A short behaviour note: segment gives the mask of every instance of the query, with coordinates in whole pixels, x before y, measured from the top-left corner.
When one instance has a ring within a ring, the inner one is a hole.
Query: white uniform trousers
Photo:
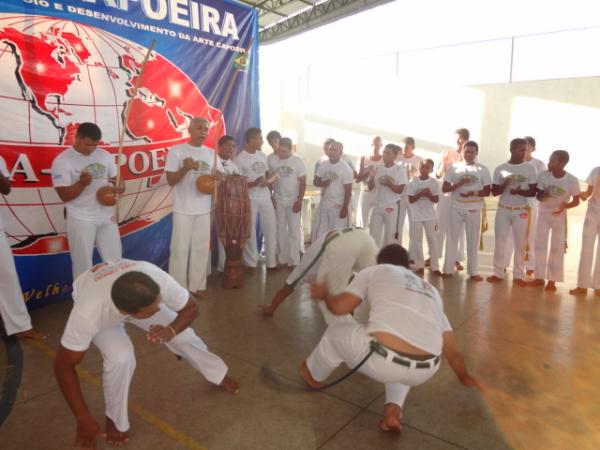
[[[67,216],[67,233],[72,263],[73,280],[93,266],[93,251],[95,242],[102,261],[116,260],[122,258],[122,248],[118,225],[111,222],[97,222],[78,219],[73,217]]]
[[[206,282],[210,241],[210,232],[211,218],[209,213],[194,215],[173,212],[173,224],[170,248],[169,273],[183,287],[192,292],[206,289]]]
[[[349,225],[350,207],[346,218],[340,218],[340,210],[332,208],[323,208],[321,204],[320,204],[317,211],[318,216],[317,221],[318,228],[315,237],[316,238],[334,229],[348,227]]]
[[[349,282],[354,270],[358,272],[375,264],[378,250],[373,240],[365,230],[356,230],[345,233],[339,230],[339,235],[328,244],[322,258],[317,275],[317,279],[326,283],[330,295],[337,295],[343,292]],[[318,304],[322,311],[324,319],[327,324],[338,322],[355,322],[355,320],[366,323],[368,316],[368,307],[361,305],[355,312],[355,319],[350,315],[336,315],[330,312],[324,301],[319,301]]]
[[[410,246],[412,247],[414,264],[416,269],[424,269],[423,230],[425,231],[429,252],[430,260],[430,266],[431,270],[439,270],[439,257],[437,253],[438,244],[437,243],[438,234],[436,230],[436,218],[428,221],[412,221],[410,227]]]
[[[293,203],[285,204],[277,201],[275,210],[276,216],[277,241],[278,253],[278,263],[294,266],[298,265],[300,261],[300,255],[302,234],[301,221],[301,212],[293,213]]]
[[[527,209],[510,209],[503,207],[499,204],[495,220],[494,275],[499,278],[504,278],[504,272],[506,265],[506,241],[509,235],[512,235],[515,245],[513,268],[513,279],[525,279],[525,270],[526,242],[528,223],[530,227],[530,215]]]
[[[119,431],[125,431],[129,430],[128,409],[128,396],[130,383],[136,366],[133,345],[125,330],[124,322],[113,327],[101,331],[94,337],[93,342],[99,349],[103,358],[103,384],[106,407],[106,416],[112,419]],[[172,339],[166,346],[169,350],[185,359],[211,383],[219,385],[226,375],[228,368],[221,358],[209,351],[201,338],[197,336],[192,328],[187,328]],[[167,326],[175,319],[176,313],[164,305],[160,305],[160,311],[151,317],[143,320],[135,319],[128,319],[130,323],[146,331],[153,325],[160,325]]]
[[[480,238],[481,222],[481,209],[462,209],[454,207],[451,210],[451,217],[448,237],[446,241],[443,273],[450,274],[454,273],[455,263],[458,259],[457,257],[459,236],[466,236],[467,258],[467,272],[470,277],[478,274],[478,254]]]
[[[600,290],[600,210],[595,211],[588,206],[584,222],[582,236],[582,243],[578,273],[578,279],[577,286],[584,288],[592,288],[596,290]],[[596,247],[595,260],[594,257],[594,247]]]
[[[267,268],[273,268],[277,266],[276,254],[277,250],[277,239],[275,211],[270,197],[256,199],[251,198],[251,219],[250,236],[246,242],[243,254],[244,264],[249,267],[256,267],[259,260],[259,256],[257,244],[256,227],[257,216],[260,216],[261,227],[264,238],[266,261]]]
[[[564,212],[557,217],[553,215],[551,211],[546,211],[540,210],[538,214],[536,237],[534,244],[535,252],[535,267],[534,271],[536,279],[545,279],[560,282],[564,281],[564,261],[566,213]],[[548,246],[551,234],[550,250],[548,253]]]
[[[377,245],[381,248],[389,244],[394,243],[402,244],[403,227],[406,215],[406,207],[404,202],[400,201],[391,205],[383,206],[378,205],[374,206],[371,212],[371,217],[369,227],[370,232]]]
[[[367,333],[366,326],[361,324],[337,323],[329,326],[320,341],[307,360],[307,365],[313,378],[318,381],[325,381],[329,376],[341,363],[345,363],[349,368],[354,368],[369,352],[369,342],[374,339]],[[434,375],[441,364],[433,364],[428,368],[415,368],[415,362],[389,351],[391,357],[395,356],[412,362],[410,367],[398,364],[389,359],[373,353],[358,371],[375,380],[385,384],[386,397],[385,403],[393,403],[402,407],[410,387],[422,384]]]
[[[358,206],[357,210],[356,221],[356,226],[364,228],[368,227],[370,223],[370,217],[372,209],[375,205],[375,192],[366,190],[361,190],[359,196]]]
[[[531,222],[528,239],[529,243],[529,257],[525,265],[527,270],[535,270],[535,238],[537,227],[537,219],[539,212],[538,201],[536,200],[530,203],[531,209]],[[506,258],[505,267],[509,267],[513,257],[514,247],[514,241],[510,233],[506,242],[507,247],[505,256]]]
[[[439,258],[441,258],[445,248],[445,243],[449,236],[450,232],[452,201],[450,195],[440,193],[437,209],[438,243],[437,254]],[[464,233],[461,233],[458,241],[458,249],[456,261],[464,261],[465,257],[465,238]]]
[[[6,237],[4,231],[0,230],[0,316],[4,324],[5,329],[8,336],[24,331],[30,330],[32,327],[30,318],[24,301],[23,296],[10,246]]]

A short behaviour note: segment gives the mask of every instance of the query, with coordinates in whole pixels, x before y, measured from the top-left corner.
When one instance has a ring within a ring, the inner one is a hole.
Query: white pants
[[[525,268],[526,242],[528,223],[530,219],[530,213],[525,209],[510,210],[499,205],[496,215],[495,222],[494,271],[494,275],[499,278],[504,278],[504,270],[506,266],[506,241],[509,235],[512,235],[515,245],[513,268],[513,279],[525,279]]]
[[[123,432],[129,430],[128,409],[128,399],[129,387],[136,365],[133,345],[125,330],[124,322],[115,326],[101,331],[94,337],[93,342],[99,349],[103,358],[103,383],[106,408],[106,416],[113,420],[118,430]],[[192,328],[188,327],[172,339],[166,346],[169,350],[185,359],[211,383],[219,385],[226,375],[228,369],[222,359],[209,351],[201,338],[196,335]],[[153,325],[161,325],[166,326],[173,322],[177,314],[164,305],[160,305],[160,311],[148,319],[129,319],[130,323],[146,331]]]
[[[344,291],[354,271],[358,272],[375,264],[378,250],[373,240],[366,230],[355,230],[345,233],[341,231],[327,246],[322,258],[317,275],[318,280],[325,281],[330,295],[337,295]],[[345,322],[366,321],[368,310],[364,301],[355,312],[355,319],[349,314],[340,316],[330,312],[323,301],[318,302],[322,311],[325,322],[329,324],[337,322]]]
[[[429,250],[430,262],[430,266],[432,270],[439,270],[439,266],[437,250],[438,246],[437,242],[438,234],[436,230],[436,221],[434,218],[433,220],[416,222],[412,221],[410,227],[410,244],[412,248],[415,267],[417,270],[424,268],[423,234],[423,230],[424,228]]]
[[[402,246],[402,241],[403,227],[406,215],[406,207],[404,202],[401,201],[394,204],[385,206],[374,206],[371,212],[369,228],[372,237],[380,248],[392,243],[398,243]]]
[[[454,207],[451,209],[450,222],[450,228],[445,248],[445,256],[443,272],[449,274],[454,273],[455,262],[459,259],[457,258],[459,236],[466,236],[467,258],[467,272],[470,277],[478,274],[478,255],[481,225],[481,209],[462,209]]]
[[[438,243],[437,254],[441,259],[445,246],[445,241],[449,238],[451,218],[452,202],[450,195],[440,193],[437,209],[438,221],[437,219],[438,233]],[[464,233],[460,233],[458,244],[457,258],[456,261],[463,261],[465,258],[465,238]]]
[[[345,363],[349,368],[353,368],[369,353],[369,342],[374,339],[367,333],[365,324],[336,323],[329,326],[320,341],[307,360],[309,370],[314,379],[318,381],[325,381],[329,376],[341,363]],[[386,398],[385,403],[393,403],[402,407],[410,387],[422,384],[434,375],[440,365],[439,363],[427,368],[416,368],[412,362],[410,368],[394,362],[374,353],[360,368],[359,372],[377,381],[385,383]],[[402,357],[391,352],[390,356]]]
[[[32,327],[30,318],[24,300],[13,257],[10,247],[3,230],[0,231],[0,315],[8,336],[24,331],[30,330]]]
[[[361,190],[359,196],[358,206],[357,210],[356,221],[356,226],[366,228],[370,225],[370,217],[372,209],[375,205],[375,192],[366,190]]]
[[[294,266],[298,265],[300,260],[301,241],[302,237],[301,218],[301,212],[293,213],[293,204],[282,204],[277,201],[275,210],[276,218],[278,257],[279,263]]]
[[[537,227],[537,219],[539,212],[538,202],[537,200],[530,203],[531,211],[531,224],[529,230],[528,240],[529,244],[529,257],[525,264],[527,270],[535,270],[535,238]],[[507,247],[505,257],[505,267],[509,267],[513,257],[514,247],[514,241],[510,233],[506,242]]]
[[[250,237],[246,242],[243,254],[244,264],[249,267],[256,267],[259,260],[259,255],[257,245],[256,226],[257,216],[260,216],[260,221],[264,239],[266,262],[267,268],[273,268],[277,266],[276,256],[277,248],[276,220],[274,207],[270,197],[256,199],[251,197],[251,218]]]
[[[173,212],[173,224],[170,248],[169,273],[182,286],[192,292],[206,289],[206,282],[210,241],[210,229],[211,219],[209,213],[196,215],[190,215]]]
[[[93,266],[93,251],[95,242],[102,261],[116,260],[122,258],[122,249],[118,226],[116,223],[108,222],[97,222],[82,220],[67,216],[67,233],[72,263],[73,280]]]
[[[565,239],[566,212],[563,212],[560,216],[556,217],[551,212],[540,210],[538,214],[537,229],[535,234],[536,238],[534,245],[535,251],[535,279],[545,279],[558,282],[564,281],[564,261]],[[550,234],[551,234],[550,252],[548,253]]]
[[[318,217],[317,222],[318,228],[315,237],[317,238],[322,235],[334,229],[341,228],[349,226],[349,219],[350,211],[348,211],[348,215],[344,218],[340,218],[340,210],[332,208],[324,208],[320,203],[317,212]]]
[[[578,273],[578,279],[577,286],[584,288],[592,288],[596,290],[600,290],[600,211],[595,211],[588,206],[583,227],[581,252]],[[594,259],[594,247],[596,247],[595,260]]]

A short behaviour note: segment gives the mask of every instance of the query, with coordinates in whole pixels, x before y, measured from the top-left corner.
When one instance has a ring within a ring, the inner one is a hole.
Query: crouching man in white
[[[197,307],[187,291],[168,274],[150,263],[123,259],[100,264],[85,272],[75,281],[73,295],[74,305],[68,320],[55,361],[55,373],[60,387],[77,421],[76,447],[94,448],[99,429],[86,404],[81,391],[76,370],[91,342],[99,348],[103,358],[103,383],[106,408],[106,439],[110,444],[118,445],[128,441],[129,420],[127,411],[129,387],[136,364],[132,343],[125,330],[124,323],[128,322],[147,331],[147,340],[159,344],[164,344],[174,353],[184,358],[210,382],[220,386],[230,393],[239,393],[238,384],[227,376],[228,369],[222,359],[208,351],[206,346],[190,327],[198,313]]]
[[[481,387],[479,382],[468,374],[462,354],[457,348],[449,322],[444,313],[441,297],[434,287],[408,270],[408,255],[405,249],[397,244],[390,244],[379,253],[377,266],[370,267],[358,273],[342,294],[330,297],[324,284],[313,283],[311,296],[325,301],[329,309],[335,314],[347,314],[366,301],[370,308],[368,325],[339,323],[330,325],[309,358],[300,367],[300,374],[307,384],[316,389],[343,362],[350,367],[355,367],[372,349],[373,353],[361,367],[360,372],[380,382],[385,383],[386,401],[380,427],[383,431],[400,431],[403,404],[410,387],[422,384],[434,375],[440,365],[441,353],[445,356],[456,375],[465,386]]]

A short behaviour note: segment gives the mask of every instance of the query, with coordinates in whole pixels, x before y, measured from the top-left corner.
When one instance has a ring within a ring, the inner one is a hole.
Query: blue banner
[[[99,124],[103,134],[101,147],[114,154],[127,189],[117,206],[125,257],[151,261],[164,267],[168,258],[171,225],[170,216],[172,201],[164,173],[165,158],[171,146],[187,140],[187,126],[192,117],[206,117],[212,126],[206,144],[213,148],[222,134],[232,134],[242,144],[245,128],[259,125],[258,94],[258,24],[256,11],[239,3],[210,0],[0,0],[0,155],[7,163],[13,186],[10,196],[0,196],[0,212],[15,259],[25,299],[30,308],[65,298],[69,294],[72,280],[63,204],[52,187],[49,169],[54,158],[72,144],[77,126],[84,121]],[[153,40],[155,45],[142,74],[142,63]],[[117,157],[122,127],[125,131],[122,156]],[[123,117],[127,104],[130,109],[129,117]],[[139,76],[139,91],[133,91]]]

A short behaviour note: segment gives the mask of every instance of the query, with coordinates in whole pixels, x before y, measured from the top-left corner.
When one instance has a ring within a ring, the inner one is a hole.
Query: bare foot
[[[270,317],[272,317],[274,313],[275,309],[271,306],[273,305],[257,305],[259,309],[261,309],[264,315]]]
[[[196,298],[207,298],[209,295],[208,290],[198,290],[192,293]]]
[[[493,275],[486,278],[486,281],[490,283],[498,283],[502,281],[503,281],[503,279],[498,277],[494,275]]]
[[[465,269],[464,268],[459,261],[456,261],[455,263],[455,267],[457,271],[461,271]]]
[[[451,273],[442,273],[441,276],[442,278],[447,279],[451,278],[454,275]]]
[[[424,275],[424,268],[420,268],[420,269],[415,270],[415,274],[420,275]]]
[[[533,287],[540,287],[544,286],[545,282],[545,280],[543,279],[535,279],[526,283],[528,284],[526,285]]]
[[[544,289],[546,291],[556,291],[557,289],[554,281],[549,280],[546,285]]]
[[[402,417],[402,409],[397,405],[393,403],[387,403],[384,407],[384,416],[379,425],[381,430],[385,431],[400,432],[402,427],[400,420]]]
[[[586,295],[587,293],[587,289],[585,288],[578,287],[573,289],[572,289],[568,292],[572,295],[577,295],[575,296],[582,295]]]
[[[527,270],[526,271],[526,276],[532,276],[534,275],[534,271],[535,270],[529,269]]]
[[[483,281],[483,277],[482,277],[479,275],[473,275],[468,278],[472,281],[479,282]]]
[[[299,373],[302,378],[306,383],[308,385],[314,389],[319,389],[322,385],[322,383],[314,379],[308,368],[306,361],[303,361],[300,366],[299,369]]]
[[[237,394],[241,391],[240,390],[238,383],[236,382],[228,376],[226,375],[223,380],[219,386],[227,392],[231,394]]]
[[[428,258],[425,262],[425,264],[424,262],[425,267],[429,267],[431,263],[430,259]]]
[[[36,340],[46,340],[49,334],[38,331],[36,329],[32,328],[32,329],[17,333],[15,333],[15,337],[22,338]]]
[[[431,273],[436,276],[441,276],[439,277],[443,276],[442,272],[439,270],[435,270]]]
[[[267,271],[270,272],[276,272],[281,270],[281,267],[280,266],[277,266],[273,267],[267,267]]]
[[[528,284],[525,280],[521,279],[514,279],[513,282],[513,284],[518,286],[520,287],[524,287],[528,285]]]
[[[115,446],[119,446],[128,442],[129,440],[128,432],[122,432],[117,429],[113,421],[108,417],[106,417],[106,423],[105,428],[106,426],[105,437],[106,441],[111,445]]]

